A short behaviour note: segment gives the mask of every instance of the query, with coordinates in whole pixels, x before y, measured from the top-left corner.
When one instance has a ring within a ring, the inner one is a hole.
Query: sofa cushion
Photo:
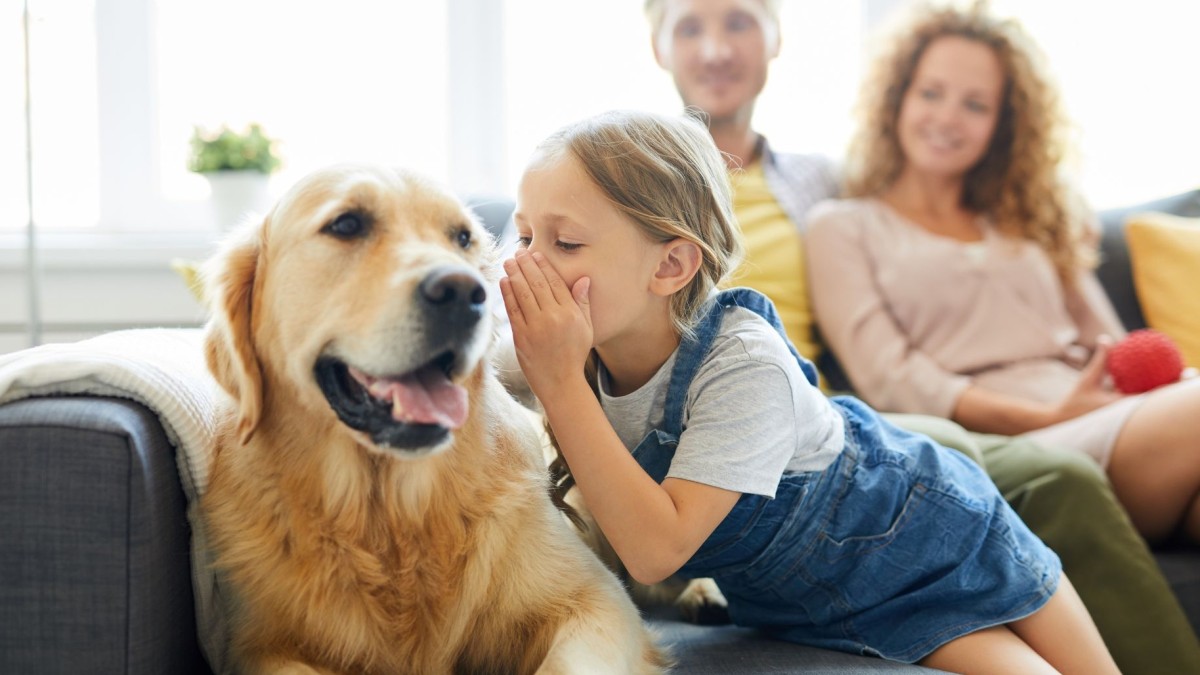
[[[1171,337],[1179,346],[1188,365],[1200,367],[1200,218],[1187,218],[1161,213],[1144,213],[1131,216],[1125,228],[1131,260],[1134,283],[1140,306],[1149,326]]]
[[[1101,261],[1096,274],[1126,329],[1131,330],[1148,327],[1136,294],[1131,267],[1130,256],[1124,233],[1124,227],[1127,220],[1133,214],[1147,212],[1159,212],[1190,217],[1200,216],[1200,189],[1199,189],[1131,206],[1105,210],[1098,214],[1102,226]]]

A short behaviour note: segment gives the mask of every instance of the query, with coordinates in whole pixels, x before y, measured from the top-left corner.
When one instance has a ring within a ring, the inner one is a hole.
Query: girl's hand
[[[1095,351],[1082,372],[1079,380],[1072,392],[1056,407],[1051,416],[1050,424],[1073,419],[1121,399],[1123,395],[1106,387],[1104,381],[1106,374],[1106,360],[1111,343],[1110,339],[1100,339]]]
[[[575,378],[582,379],[585,361],[593,345],[593,336],[588,295],[591,279],[582,276],[569,290],[562,278],[540,253],[518,250],[513,258],[504,262],[504,269],[508,276],[499,282],[512,329],[515,349],[519,363],[534,394],[540,398],[552,395],[556,388]]]

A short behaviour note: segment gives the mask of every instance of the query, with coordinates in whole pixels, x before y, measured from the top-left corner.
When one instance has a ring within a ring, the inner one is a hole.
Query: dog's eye
[[[321,232],[342,239],[350,239],[364,236],[367,231],[367,224],[365,219],[360,213],[348,212],[340,215],[322,228]]]
[[[464,250],[468,250],[473,242],[472,236],[470,231],[464,228],[458,230],[454,235],[454,241]]]

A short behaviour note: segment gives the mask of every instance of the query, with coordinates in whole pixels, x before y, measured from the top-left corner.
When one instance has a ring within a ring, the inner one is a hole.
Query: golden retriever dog
[[[339,165],[308,176],[286,193],[259,225],[245,228],[205,266],[211,312],[205,343],[207,363],[229,398],[207,491],[201,502],[206,532],[231,609],[231,656],[238,673],[658,673],[670,665],[619,582],[575,535],[552,504],[536,429],[498,380],[487,356],[494,339],[488,286],[496,258],[491,238],[457,199],[419,174],[371,166]]]

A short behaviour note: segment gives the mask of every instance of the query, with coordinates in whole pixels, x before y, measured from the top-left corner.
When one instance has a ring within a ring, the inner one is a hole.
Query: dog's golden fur
[[[493,263],[491,239],[453,196],[416,175],[377,167],[337,166],[306,178],[285,195],[260,225],[243,229],[206,268],[211,316],[206,337],[208,367],[230,395],[202,511],[218,569],[233,595],[231,653],[237,672],[404,673],[655,673],[669,665],[619,583],[576,537],[550,502],[537,431],[493,374],[486,356],[493,336],[488,311],[455,339],[452,383],[465,389],[468,412],[457,428],[426,446],[382,447],[372,432],[343,423],[314,374],[323,358],[384,379],[420,367],[436,318],[415,309],[423,280],[438,269],[450,269],[463,278],[487,275]],[[338,220],[352,213],[365,233]]]

